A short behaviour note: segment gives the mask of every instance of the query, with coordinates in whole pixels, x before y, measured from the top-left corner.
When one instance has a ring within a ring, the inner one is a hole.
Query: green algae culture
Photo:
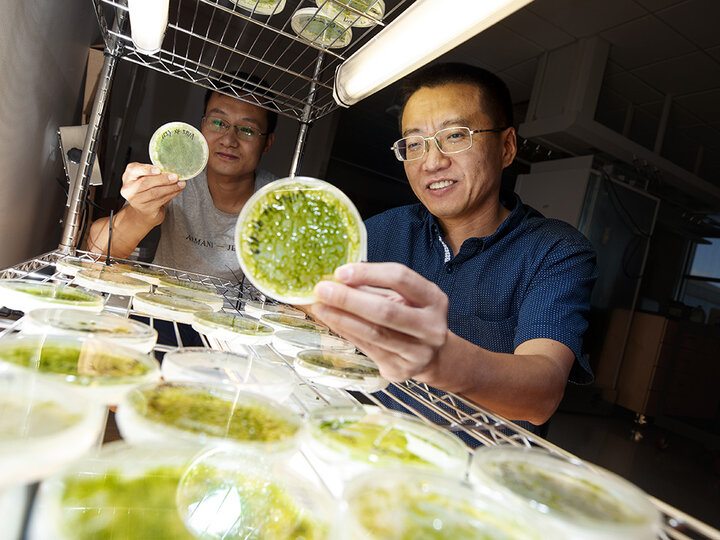
[[[299,360],[309,368],[320,368],[323,370],[332,372],[333,375],[348,378],[352,378],[361,379],[365,377],[380,377],[380,372],[377,366],[368,358],[362,355],[353,353],[345,353],[329,352],[318,350],[309,350],[298,353]]]
[[[184,471],[183,467],[162,466],[146,470],[140,475],[127,475],[117,470],[110,470],[102,474],[77,474],[65,478],[61,501],[63,507],[61,527],[67,537],[76,540],[116,540],[120,539],[155,540],[166,538],[176,540],[191,540],[195,538],[187,530],[178,513],[175,501],[177,486]]]
[[[285,0],[230,0],[240,7],[255,14],[262,15],[271,15],[280,13],[284,8],[285,4]]]
[[[299,330],[324,334],[329,333],[329,329],[325,326],[310,320],[304,319],[291,315],[287,315],[275,313],[269,313],[261,316],[260,321],[267,324],[288,330]]]
[[[368,27],[376,24],[376,22],[366,17],[362,17],[355,13],[347,9],[343,9],[344,6],[350,7],[366,14],[378,20],[382,20],[385,10],[385,6],[383,0],[316,0],[316,4],[320,7],[332,18],[337,22],[345,26]]]
[[[0,396],[0,441],[7,443],[16,440],[30,439],[49,436],[63,431],[79,423],[82,419],[81,415],[73,413],[63,408],[60,403],[49,401],[35,401],[17,396],[10,395],[8,396]]]
[[[188,180],[198,175],[205,167],[209,153],[207,143],[201,132],[189,124],[178,122],[171,122],[160,127],[153,135],[149,144],[149,150],[151,161],[165,173],[176,173],[180,180]]]
[[[103,296],[67,285],[47,282],[39,282],[17,279],[8,279],[0,281],[0,303],[6,307],[26,312],[42,307],[68,307],[93,311],[101,311],[104,304]]]
[[[327,537],[328,525],[311,514],[284,485],[270,476],[259,474],[257,470],[250,474],[237,471],[217,470],[210,465],[199,464],[190,467],[178,491],[178,506],[187,527],[201,538],[207,539],[268,540],[321,540]]]
[[[193,324],[198,323],[205,328],[225,331],[234,334],[260,336],[272,336],[274,332],[273,328],[251,317],[226,313],[216,312],[202,312],[195,314]]]
[[[291,21],[291,25],[294,32],[304,39],[309,41],[317,46],[331,48],[341,48],[346,46],[351,42],[352,36],[352,32],[349,27],[345,26],[339,22],[336,22],[332,16],[328,16],[318,12],[316,8],[309,7],[297,10],[293,15]]]
[[[340,190],[325,182],[310,178],[296,178],[275,181],[253,195],[241,212],[237,223],[235,239],[238,258],[243,272],[258,290],[275,299],[287,303],[306,304],[314,302],[313,288],[320,280],[332,275],[337,267],[346,263],[362,261],[366,255],[366,232],[358,212],[352,203]]]
[[[285,411],[247,393],[237,394],[229,392],[215,391],[212,387],[192,384],[164,383],[134,390],[129,397],[129,404],[135,412],[151,422],[165,425],[187,432],[245,442],[283,443],[293,438],[299,429],[299,419],[292,413]]]

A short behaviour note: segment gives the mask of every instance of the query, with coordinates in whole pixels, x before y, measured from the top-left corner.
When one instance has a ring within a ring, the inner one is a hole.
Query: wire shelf
[[[93,0],[101,30],[108,49],[114,51],[123,59],[195,84],[255,103],[257,98],[263,107],[297,120],[311,122],[333,111],[338,107],[333,97],[333,83],[335,71],[339,65],[388,23],[395,19],[413,0],[385,0],[386,10],[383,19],[376,24],[365,28],[354,26],[345,31],[338,30],[337,37],[324,47],[318,40],[310,41],[300,38],[291,28],[291,16],[300,9],[309,8],[318,14],[331,0],[287,0],[282,11],[267,15],[246,11],[230,0],[170,0],[168,24],[161,50],[151,55],[140,52],[132,42],[128,15],[127,0]],[[345,32],[351,32],[351,41],[346,47],[336,48]],[[337,15],[329,18],[328,27],[339,20]],[[259,78],[263,83],[251,82],[248,77]],[[238,71],[248,76],[238,76]]]

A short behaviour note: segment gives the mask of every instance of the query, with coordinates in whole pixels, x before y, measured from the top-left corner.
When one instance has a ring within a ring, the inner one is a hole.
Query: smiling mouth
[[[444,188],[456,183],[455,181],[449,180],[445,180],[443,181],[437,181],[430,184],[429,184],[428,188],[431,190],[436,190]]]

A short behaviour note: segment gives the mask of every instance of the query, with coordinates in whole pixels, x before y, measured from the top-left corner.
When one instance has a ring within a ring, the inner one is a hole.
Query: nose
[[[423,156],[424,163],[423,164],[424,169],[430,171],[440,170],[448,166],[450,161],[449,157],[441,152],[435,140],[426,140],[426,151],[425,156]]]
[[[235,129],[231,128],[224,133],[220,139],[225,146],[234,147],[239,145],[239,139]]]

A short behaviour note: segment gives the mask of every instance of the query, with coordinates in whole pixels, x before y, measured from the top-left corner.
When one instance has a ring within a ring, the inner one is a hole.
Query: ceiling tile
[[[720,32],[718,32],[718,20],[720,20],[720,2],[716,0],[689,0],[656,13],[661,18],[679,32],[701,47],[708,47],[720,45]]]
[[[626,0],[605,0],[601,2],[597,0],[537,0],[526,8],[568,33],[576,37],[584,37],[589,36],[647,14],[644,8],[634,2]]]
[[[706,49],[706,52],[712,56],[716,60],[720,61],[720,46],[716,46],[718,47],[714,47]]]
[[[484,64],[488,64],[495,71],[501,71],[532,58],[539,56],[545,50],[537,45],[521,37],[501,26],[495,25],[475,36],[449,53],[452,57],[460,61],[468,61],[468,58]]]
[[[627,69],[633,69],[644,65],[691,52],[696,50],[696,46],[653,15],[649,15],[615,27],[599,34],[611,44],[610,57],[621,66]]]
[[[720,148],[720,129],[710,126],[701,126],[699,127],[692,128],[688,134],[708,149],[716,150]]]
[[[603,85],[614,91],[634,104],[643,104],[664,99],[664,95],[645,83],[635,75],[629,72],[621,72],[614,75],[609,75],[604,78]]]
[[[532,12],[526,9],[521,9],[513,14],[502,22],[502,25],[519,35],[535,43],[546,50],[552,50],[569,43],[575,40],[574,36],[549,23]]]
[[[635,0],[636,2],[644,7],[650,11],[654,11],[666,8],[678,4],[687,0]]]
[[[720,88],[720,65],[702,52],[696,52],[640,68],[633,71],[638,77],[652,86],[660,92],[672,94],[679,98],[685,94]]]
[[[694,127],[705,125],[706,121],[692,112],[683,107],[682,102],[674,101],[671,111],[669,123],[669,126],[679,129],[696,128]]]
[[[706,122],[720,122],[720,87],[714,90],[691,95],[678,98],[676,101],[684,108],[700,117]]]

